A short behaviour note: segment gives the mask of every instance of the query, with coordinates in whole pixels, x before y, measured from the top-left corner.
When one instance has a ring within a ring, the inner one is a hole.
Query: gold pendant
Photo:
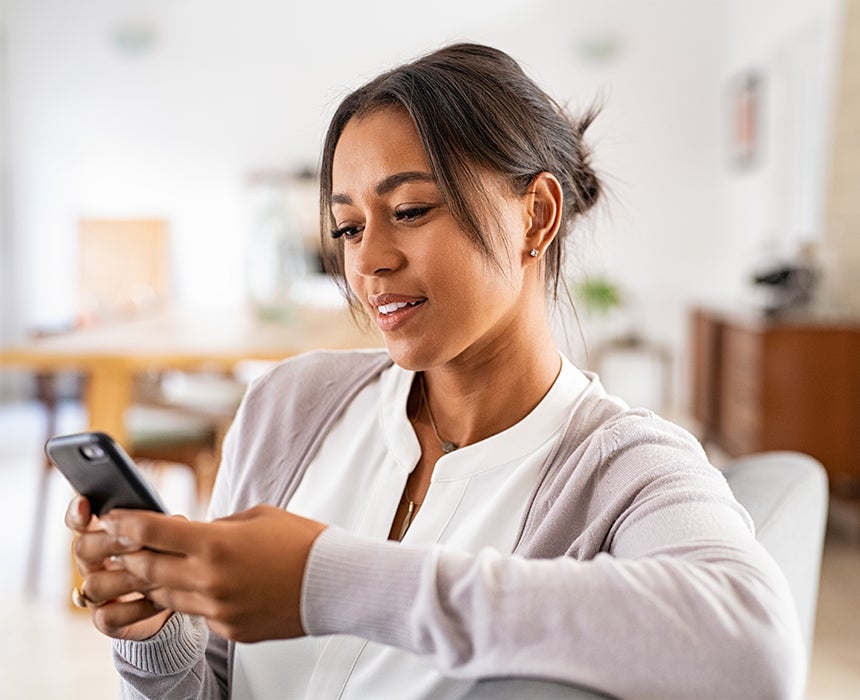
[[[411,499],[408,503],[408,508],[401,529],[398,540],[402,540],[406,533],[411,523],[415,509],[415,503]]]

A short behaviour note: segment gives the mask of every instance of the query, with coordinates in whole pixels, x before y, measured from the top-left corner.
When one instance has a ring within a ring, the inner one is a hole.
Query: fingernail
[[[75,508],[75,512],[79,519],[83,519],[86,515],[85,510],[85,502],[80,498],[76,500]]]

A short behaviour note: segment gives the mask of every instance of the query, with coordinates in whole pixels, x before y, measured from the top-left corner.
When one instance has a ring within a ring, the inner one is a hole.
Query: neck
[[[544,397],[557,377],[561,366],[560,356],[547,326],[544,333],[529,335],[520,341],[512,340],[494,343],[491,350],[476,353],[424,371],[425,389],[439,435],[461,447],[485,439],[514,425],[525,417]]]

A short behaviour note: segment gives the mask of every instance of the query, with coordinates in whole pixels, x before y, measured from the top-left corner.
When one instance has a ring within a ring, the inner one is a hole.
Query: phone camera
[[[95,445],[84,445],[80,450],[84,457],[89,460],[93,461],[102,459],[106,457],[106,454],[102,447]]]

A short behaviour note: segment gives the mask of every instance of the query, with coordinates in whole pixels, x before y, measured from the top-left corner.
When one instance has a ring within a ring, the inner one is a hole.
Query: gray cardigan
[[[529,504],[514,551],[507,556],[489,549],[474,553],[372,540],[330,526],[316,541],[307,564],[302,593],[302,619],[310,635],[351,634],[423,655],[445,675],[466,679],[528,677],[567,682],[619,697],[800,697],[805,659],[788,587],[778,567],[756,541],[749,516],[736,502],[721,474],[709,464],[701,446],[689,433],[645,410],[631,410],[605,392],[595,376],[589,382]],[[285,507],[333,422],[358,391],[392,363],[384,351],[323,351],[286,360],[250,387],[226,440],[211,510],[214,518],[264,503]],[[208,632],[203,621],[175,614],[156,636],[144,642],[114,642],[114,658],[125,697],[216,697],[228,694],[231,644]]]

